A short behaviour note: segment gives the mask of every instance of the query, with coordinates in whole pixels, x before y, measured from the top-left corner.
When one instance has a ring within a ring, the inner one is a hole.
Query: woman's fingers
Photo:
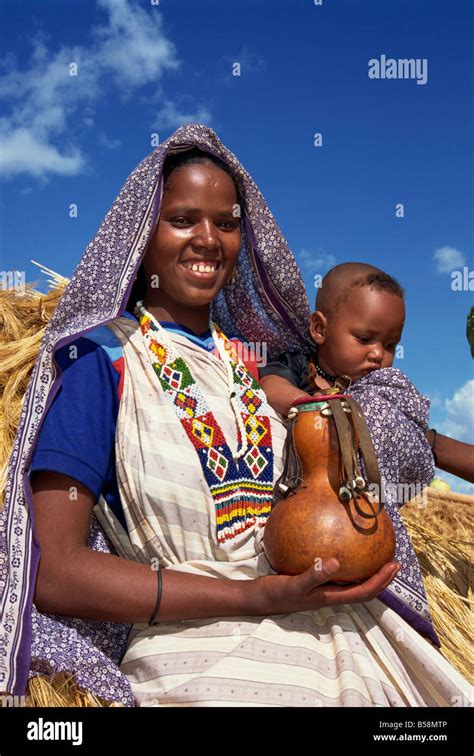
[[[332,577],[340,568],[340,564],[338,560],[334,558],[330,558],[328,559],[316,559],[313,566],[302,573],[300,577],[304,587],[309,591],[329,581]]]
[[[386,564],[376,573],[370,578],[362,583],[346,586],[326,585],[324,591],[327,596],[327,604],[332,605],[346,603],[356,603],[369,601],[374,598],[391,583],[400,568],[400,564],[396,562],[391,562]]]
[[[266,612],[274,614],[312,609],[316,610],[322,607],[346,603],[356,603],[369,601],[381,592],[392,580],[399,568],[399,564],[394,562],[384,565],[374,576],[360,584],[342,586],[330,583],[331,579],[340,570],[340,564],[336,558],[324,559],[317,559],[313,566],[296,576],[273,575],[261,577],[259,584]]]

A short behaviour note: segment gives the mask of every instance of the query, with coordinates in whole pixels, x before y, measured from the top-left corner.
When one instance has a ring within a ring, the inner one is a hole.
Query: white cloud
[[[83,158],[77,149],[68,154],[60,154],[55,147],[36,138],[34,134],[25,129],[17,129],[2,139],[0,145],[0,173],[7,177],[22,172],[41,178],[47,172],[53,172],[60,175],[73,175],[81,171],[84,166]]]
[[[264,59],[257,54],[250,51],[244,43],[240,53],[236,56],[235,62],[240,62],[243,73],[247,72],[254,73],[260,72],[266,69],[266,64]]]
[[[441,419],[433,424],[439,433],[466,443],[474,444],[474,380],[470,379],[454,392],[451,398],[441,400],[438,393],[430,397],[432,409],[436,408],[435,416]],[[474,494],[474,485],[455,476],[440,470],[436,470],[436,477],[447,481],[453,490],[461,493]]]
[[[26,67],[21,67],[13,54],[8,54],[1,63],[3,72],[0,78],[0,99],[5,99],[10,107],[10,114],[0,119],[0,170],[6,176],[22,173],[42,177],[52,174],[74,174],[85,170],[87,162],[78,146],[71,146],[71,135],[79,122],[90,128],[94,123],[94,105],[109,96],[113,87],[122,99],[128,99],[136,89],[150,83],[158,83],[167,70],[176,70],[180,65],[173,43],[167,38],[162,26],[162,18],[155,5],[146,10],[131,0],[98,0],[99,7],[108,14],[106,22],[91,29],[91,43],[87,46],[61,46],[56,52],[47,48],[44,34],[39,34],[33,39],[31,57]],[[70,63],[77,63],[77,76],[70,75]],[[172,102],[165,107],[172,113]]]
[[[452,491],[463,494],[474,495],[474,484],[471,483],[451,474],[447,473],[443,471],[436,470],[435,477],[439,479],[444,480],[449,484]]]
[[[177,128],[186,123],[194,122],[209,125],[211,120],[211,114],[206,108],[200,107],[196,110],[190,110],[185,113],[184,109],[173,102],[167,100],[157,114],[156,119],[156,128],[159,129]]]
[[[300,266],[313,274],[323,275],[331,268],[335,265],[337,261],[334,255],[330,253],[312,252],[304,249],[295,255],[297,261]]]
[[[454,393],[452,397],[444,401],[445,417],[437,428],[444,434],[455,439],[469,443],[474,443],[474,379],[470,379]]]
[[[165,69],[177,69],[180,64],[176,57],[175,47],[166,37],[162,29],[162,18],[156,6],[150,6],[150,13],[128,0],[98,0],[98,5],[109,13],[107,24],[94,28],[93,33],[98,42],[95,54],[102,69],[110,72],[121,88],[137,87],[160,79]]]
[[[256,53],[251,52],[248,47],[244,44],[239,52],[236,52],[235,56],[231,57],[230,55],[224,56],[216,63],[215,68],[221,67],[224,74],[217,79],[217,83],[228,84],[232,82],[239,81],[241,77],[244,77],[250,74],[260,73],[266,69],[266,63],[264,59]],[[240,64],[240,76],[235,76],[233,72],[233,67],[235,63]]]
[[[122,144],[122,140],[112,138],[108,136],[108,135],[104,133],[100,133],[98,137],[98,142],[108,150],[115,150],[119,148]]]
[[[450,246],[443,246],[434,251],[434,258],[436,265],[437,272],[444,273],[450,273],[454,270],[462,268],[465,264],[465,255],[459,250]]]
[[[440,392],[436,390],[434,392],[430,394],[426,394],[428,397],[430,401],[430,407],[431,409],[438,408],[442,408],[443,406],[443,400]]]

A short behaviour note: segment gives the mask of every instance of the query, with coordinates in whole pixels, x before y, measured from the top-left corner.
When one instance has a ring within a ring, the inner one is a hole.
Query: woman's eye
[[[238,224],[235,222],[221,222],[219,225],[223,226],[228,229],[232,230],[236,228],[237,228]]]
[[[170,222],[179,226],[188,225],[194,225],[195,222],[192,219],[184,217],[171,218]],[[217,224],[221,227],[225,228],[225,230],[232,230],[238,227],[238,223],[229,221],[222,221]]]

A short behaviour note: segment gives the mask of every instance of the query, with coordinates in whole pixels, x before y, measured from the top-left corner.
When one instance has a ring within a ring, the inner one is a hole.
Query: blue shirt
[[[56,351],[54,356],[62,373],[62,383],[42,423],[32,460],[29,474],[39,470],[50,470],[64,474],[82,483],[93,495],[96,502],[101,493],[126,530],[126,525],[118,491],[115,464],[115,436],[124,367],[121,344],[113,332],[106,326],[100,326]],[[215,346],[210,329],[199,336],[185,326],[170,321],[158,321],[166,329],[181,333],[194,343],[211,352]],[[71,346],[77,347],[77,356],[71,357]],[[137,320],[131,313],[126,312],[122,315]]]

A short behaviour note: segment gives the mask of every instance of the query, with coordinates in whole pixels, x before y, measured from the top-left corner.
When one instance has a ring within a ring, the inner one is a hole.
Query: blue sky
[[[39,4],[34,0],[2,0],[2,58],[0,70],[0,172],[1,270],[24,270],[28,282],[41,277],[33,259],[69,277],[130,172],[151,149],[151,133],[158,132],[162,141],[184,122],[207,123],[242,162],[258,184],[301,266],[311,305],[315,297],[314,276],[343,261],[357,260],[373,263],[398,278],[406,290],[407,320],[403,340],[404,356],[396,363],[432,401],[431,425],[462,440],[474,442],[473,365],[465,335],[466,316],[473,301],[473,290],[452,291],[451,272],[472,269],[472,12],[469,0],[395,0],[391,1],[315,0],[241,0],[237,3],[178,0],[64,0]],[[414,78],[371,79],[368,75],[369,60],[382,57],[427,60],[427,82],[419,85]],[[70,203],[78,204],[78,218],[67,215]],[[69,63],[78,63],[78,76],[68,76]],[[322,133],[322,146],[315,148],[313,134]],[[404,217],[396,217],[396,203],[404,204]],[[232,76],[232,65],[240,62],[241,76]],[[44,275],[39,289],[48,289]]]

